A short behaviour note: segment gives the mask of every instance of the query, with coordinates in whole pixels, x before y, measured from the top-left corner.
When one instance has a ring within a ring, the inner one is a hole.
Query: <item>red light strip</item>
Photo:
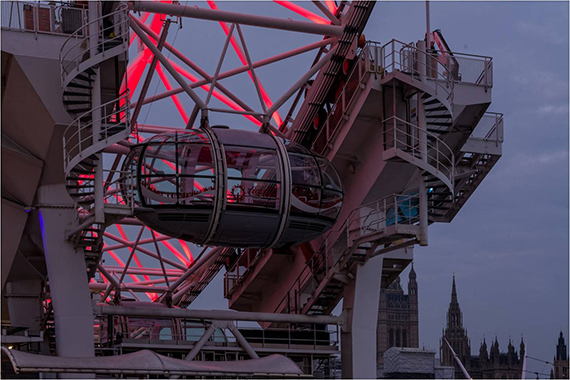
[[[238,111],[244,111],[244,109],[230,99],[225,96],[215,89],[213,90],[213,96],[231,108]],[[194,82],[198,81],[198,78],[193,75],[189,72],[174,62],[168,60],[178,72],[185,77],[191,81]],[[256,125],[261,126],[261,122],[250,115],[242,115]],[[210,85],[202,85],[201,88],[208,92],[210,88]]]
[[[315,13],[309,11],[304,8],[289,1],[273,0],[276,3],[302,16],[318,24],[331,24],[328,20],[315,14]]]
[[[167,247],[183,264],[187,266],[187,267],[191,265],[191,262],[186,259],[169,241],[165,240],[160,242]]]
[[[244,66],[248,65],[247,61],[243,52],[241,48],[238,44],[233,34],[230,40],[232,46],[236,52],[241,61]],[[261,83],[259,78],[258,78],[259,87],[263,100],[268,110],[273,104]],[[273,114],[273,118],[278,125],[282,125],[282,119],[277,111]],[[225,22],[219,22],[227,37],[229,34],[229,28]],[[216,3],[212,0],[207,1],[211,9],[218,10]],[[248,73],[253,82],[253,76],[250,70]]]
[[[334,1],[332,0],[325,0],[325,3],[333,15],[336,13],[337,7]]]
[[[141,18],[140,17],[141,22],[145,23],[151,14],[152,13],[147,12],[143,12],[143,14]],[[129,42],[129,47],[131,46],[134,41],[137,37],[135,33],[132,33],[132,35]]]
[[[126,241],[130,241],[126,235],[123,228],[120,224],[116,224],[116,226],[122,238]],[[137,255],[136,254],[136,250],[133,254],[133,258],[134,260],[136,265],[140,268],[142,268],[142,265]],[[147,275],[143,275],[143,278],[147,281],[149,281],[149,277]]]
[[[129,100],[133,95],[135,90],[144,72],[147,62],[146,58],[149,53],[145,50],[142,50],[131,62],[127,70],[126,78],[128,78]],[[123,80],[120,91],[121,93],[125,91],[125,80]]]
[[[182,247],[186,255],[192,264],[193,260],[194,262],[193,256],[186,242],[180,239],[178,240]]]
[[[125,264],[114,252],[109,250],[110,251],[107,251],[111,256],[119,265],[120,266],[124,268]],[[144,293],[153,301],[158,297],[156,294],[148,293]],[[140,282],[140,278],[139,280],[137,276],[130,274],[129,275],[136,283]],[[105,242],[103,246],[106,246]],[[103,279],[105,279],[104,275],[103,277],[102,275]]]
[[[173,101],[185,124],[189,123],[188,122],[189,118],[177,95],[172,95],[171,98]],[[160,64],[161,63],[157,63],[156,70],[158,74],[166,89],[169,91],[172,89],[172,85],[171,85]]]

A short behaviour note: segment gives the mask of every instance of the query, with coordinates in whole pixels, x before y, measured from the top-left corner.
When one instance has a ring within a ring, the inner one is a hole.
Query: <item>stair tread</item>
[[[91,100],[68,100],[64,99],[63,102],[65,104],[71,105],[78,104],[91,104]]]
[[[95,80],[91,78],[82,74],[78,74],[74,79],[75,80],[80,80],[89,82],[93,82]]]
[[[71,82],[66,86],[70,87],[81,88],[88,89],[92,89],[91,86],[81,84],[72,82]]]

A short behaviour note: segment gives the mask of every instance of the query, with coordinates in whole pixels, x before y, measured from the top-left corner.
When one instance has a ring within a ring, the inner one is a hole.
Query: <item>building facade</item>
[[[522,340],[519,347],[520,356],[509,338],[507,353],[500,352],[498,341],[496,337],[488,351],[486,340],[484,338],[479,350],[479,355],[471,355],[471,343],[467,333],[467,329],[463,327],[463,317],[458,301],[455,279],[453,275],[451,300],[447,314],[447,324],[440,341],[440,352],[441,364],[444,366],[455,366],[455,378],[465,378],[464,374],[454,359],[451,351],[447,343],[447,341],[472,378],[493,379],[514,379],[521,378],[523,361],[525,354],[525,346]]]
[[[558,343],[556,347],[556,354],[554,358],[553,371],[552,369],[549,377],[559,379],[569,379],[569,360],[567,352],[567,346],[564,339],[563,332],[561,331],[559,336]]]
[[[383,353],[392,347],[404,347],[419,348],[418,300],[418,285],[416,279],[417,276],[412,264],[411,270],[409,274],[408,289],[408,294],[405,294],[401,286],[401,282],[399,277],[385,289],[380,289],[380,297],[378,314],[377,337],[377,360],[378,364],[383,364]]]

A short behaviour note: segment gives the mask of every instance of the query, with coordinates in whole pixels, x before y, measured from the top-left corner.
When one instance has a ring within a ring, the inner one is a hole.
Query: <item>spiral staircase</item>
[[[120,182],[131,175],[116,170],[116,164],[109,170],[104,170],[101,153],[106,148],[128,137],[131,132],[129,121],[129,97],[128,91],[118,94],[116,89],[120,88],[119,78],[123,77],[122,63],[126,62],[128,53],[129,21],[127,4],[121,4],[114,11],[92,18],[67,38],[60,51],[61,79],[63,90],[63,103],[66,110],[74,120],[66,129],[63,136],[64,166],[66,185],[68,192],[79,208],[77,226],[67,234],[67,238],[84,251],[89,277],[93,276],[102,253],[104,228],[117,220],[133,213],[133,205],[127,200],[121,199],[118,194],[118,187]],[[104,185],[98,192],[97,187],[99,182]]]

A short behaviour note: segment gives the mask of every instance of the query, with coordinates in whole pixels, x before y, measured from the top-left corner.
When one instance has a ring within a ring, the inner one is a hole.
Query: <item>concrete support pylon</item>
[[[51,297],[54,311],[57,355],[67,357],[94,357],[93,313],[88,284],[86,268],[83,252],[75,249],[73,245],[65,240],[65,231],[70,229],[74,226],[75,216],[75,208],[63,184],[41,186],[38,190],[39,211],[40,223]],[[70,374],[69,378],[93,378],[93,375]],[[61,378],[69,375],[60,374]]]
[[[379,255],[371,259],[364,265],[358,265],[356,272],[356,277],[352,283],[346,286],[344,290],[343,311],[346,315],[346,322],[342,329],[341,336],[341,350],[342,378],[357,378],[366,379],[377,378],[377,346],[376,342],[380,284],[382,272],[383,256]]]

